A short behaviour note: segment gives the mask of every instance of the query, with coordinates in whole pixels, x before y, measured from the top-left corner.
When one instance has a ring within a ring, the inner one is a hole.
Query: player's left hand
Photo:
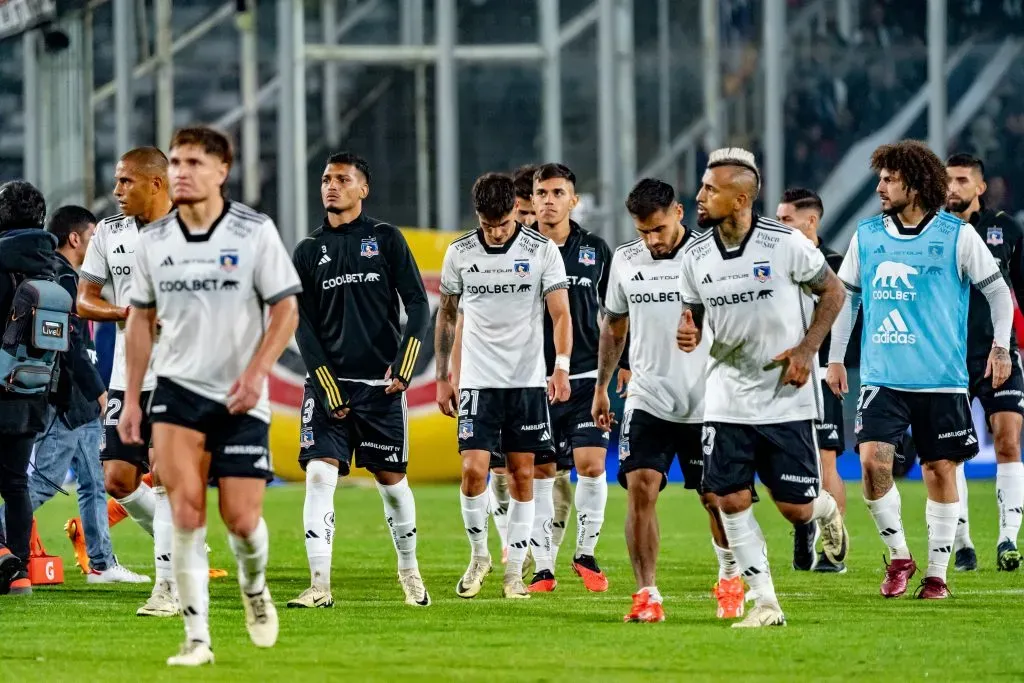
[[[399,378],[395,377],[392,377],[391,368],[389,367],[384,377],[385,381],[391,379],[390,385],[385,389],[385,393],[389,395],[392,394],[404,392],[409,386]]]
[[[808,351],[799,345],[783,352],[773,358],[773,362],[782,364],[785,368],[782,380],[783,384],[801,387],[805,385],[810,377],[811,365],[815,355],[813,351]]]
[[[557,369],[556,368],[548,382],[548,399],[551,404],[556,404],[565,402],[569,399],[571,392],[568,374],[565,370]]]
[[[261,396],[266,379],[266,375],[260,371],[247,368],[231,387],[227,395],[228,402],[227,406],[230,414],[237,415],[244,414],[255,407]]]
[[[1012,363],[1008,349],[993,346],[988,359],[984,377],[992,376],[992,386],[996,388],[1000,387],[1009,378],[1012,368]]]

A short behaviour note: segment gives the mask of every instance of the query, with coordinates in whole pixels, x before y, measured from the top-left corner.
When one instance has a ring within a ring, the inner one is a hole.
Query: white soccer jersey
[[[81,277],[103,287],[103,297],[116,306],[129,307],[129,298],[139,232],[138,224],[135,218],[119,214],[105,219],[97,225],[87,250],[81,270]],[[115,352],[109,389],[122,391],[126,390],[125,363],[125,341],[122,326],[118,324],[115,341]],[[151,364],[144,379],[143,390],[148,391],[155,387],[156,377]]]
[[[617,317],[628,316],[630,337],[629,360],[632,373],[625,410],[639,409],[663,420],[679,423],[699,423],[703,421],[705,394],[705,373],[712,336],[706,332],[697,350],[688,354],[679,350],[675,341],[681,312],[679,278],[684,246],[694,238],[688,229],[686,238],[673,255],[655,260],[641,239],[623,245],[614,252],[604,308],[609,315]]]
[[[520,226],[510,240],[500,247],[487,246],[480,231],[471,232],[454,241],[448,248],[443,261],[440,290],[444,295],[459,295],[464,316],[460,388],[524,388],[545,386],[545,372],[543,318],[545,314],[545,296],[552,291],[569,286],[559,248],[547,238],[532,229]]]
[[[816,358],[812,364],[812,376],[802,388],[782,384],[785,368],[771,359],[802,341],[813,314],[814,300],[804,285],[828,267],[820,250],[799,232],[760,216],[740,247],[729,252],[721,242],[717,228],[685,245],[680,285],[684,303],[705,305],[705,328],[710,328],[714,337],[708,367],[705,421],[750,424],[766,424],[821,418],[822,399]]]
[[[300,281],[272,220],[240,203],[228,202],[222,215],[206,234],[191,234],[179,219],[176,211],[145,228],[139,235],[130,304],[139,307],[155,307],[163,328],[154,363],[156,376],[168,379],[197,394],[226,405],[229,390],[248,365],[261,342],[265,327],[264,307],[301,291]],[[264,421],[271,420],[266,384],[259,402],[249,414]]]

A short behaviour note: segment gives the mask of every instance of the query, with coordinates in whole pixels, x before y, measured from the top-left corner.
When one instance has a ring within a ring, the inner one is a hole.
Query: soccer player
[[[994,340],[988,301],[976,287],[971,287],[968,316],[967,349],[970,400],[979,399],[993,436],[997,463],[996,492],[1000,523],[996,565],[1002,571],[1014,571],[1020,566],[1021,558],[1017,543],[1024,505],[1024,466],[1021,462],[1020,436],[1024,412],[1024,384],[1015,334],[1010,335],[1011,372],[1005,383],[996,390],[985,375],[987,360]],[[974,227],[995,259],[1003,279],[1013,288],[1018,302],[1024,302],[1024,276],[1022,270],[1024,255],[1024,234],[1018,222],[1004,212],[986,208],[981,200],[986,190],[983,160],[964,154],[955,154],[946,161],[948,188],[946,209]],[[968,497],[964,467],[961,463],[956,470],[960,510],[954,547],[955,554],[954,565],[957,570],[973,570],[977,568],[976,554],[969,535]]]
[[[173,533],[169,498],[158,478],[154,479],[152,488],[141,480],[150,469],[150,420],[145,414],[140,426],[142,443],[137,445],[122,443],[117,427],[125,404],[126,374],[124,322],[130,311],[130,291],[140,229],[166,216],[172,208],[167,175],[169,162],[163,152],[150,146],[130,150],[121,157],[115,169],[115,183],[113,194],[122,213],[101,220],[89,244],[82,267],[77,300],[78,313],[87,320],[118,322],[114,361],[109,386],[100,459],[103,465],[107,493],[148,533],[153,536],[156,578],[149,600],[135,612],[139,616],[172,617],[180,613],[171,562]],[[143,380],[141,401],[147,403],[157,380],[150,369]],[[69,534],[75,531],[76,520],[68,524]],[[112,291],[105,297],[103,288],[109,285]]]
[[[816,246],[799,232],[752,212],[760,187],[760,176],[752,153],[741,148],[729,148],[712,151],[697,198],[698,223],[711,230],[685,246],[680,279],[683,311],[677,336],[680,349],[692,353],[702,341],[702,326],[714,336],[708,369],[703,435],[705,488],[717,496],[729,545],[755,599],[755,606],[734,629],[785,625],[771,576],[765,539],[753,514],[751,493],[755,472],[770,492],[778,509],[790,523],[820,522],[825,553],[833,563],[843,563],[848,547],[848,536],[836,501],[822,487],[813,420],[822,418],[816,354],[844,300],[843,287]]]
[[[471,547],[471,563],[455,589],[460,597],[471,598],[478,594],[492,563],[487,546],[487,505],[486,478],[491,452],[503,452],[507,459],[510,492],[508,540],[509,555],[504,577],[503,593],[506,598],[530,598],[521,574],[534,517],[533,476],[535,454],[553,451],[547,404],[568,401],[572,329],[564,264],[554,243],[534,230],[518,225],[514,217],[514,180],[503,174],[488,173],[476,180],[472,194],[480,228],[457,239],[448,247],[442,267],[441,298],[435,333],[437,403],[444,414],[458,418],[458,437],[463,469],[460,497],[463,516]],[[465,323],[458,399],[449,380],[449,366],[460,299],[464,309]],[[543,316],[545,305],[553,322],[556,353],[555,366],[545,391]]]
[[[901,518],[901,500],[892,475],[895,446],[911,426],[927,490],[928,567],[917,598],[942,599],[949,596],[946,577],[960,511],[956,483],[956,465],[973,457],[979,450],[968,399],[967,322],[970,283],[974,283],[989,302],[994,333],[985,373],[994,388],[1000,388],[1012,371],[1009,349],[1013,308],[1008,288],[994,260],[976,231],[954,215],[941,210],[947,199],[946,169],[942,161],[920,141],[905,141],[880,146],[872,155],[871,166],[880,175],[877,187],[882,214],[860,221],[838,275],[851,295],[833,329],[827,381],[837,396],[848,391],[843,358],[861,300],[865,308],[856,424],[865,500],[891,558],[880,590],[883,597],[894,598],[904,594],[917,567],[908,548]]]
[[[823,420],[815,420],[816,440],[821,463],[822,487],[832,495],[845,518],[846,492],[844,483],[837,470],[837,457],[845,450],[843,402],[828,389],[825,379],[830,338],[827,335],[819,350],[818,357],[823,405]],[[777,209],[776,217],[779,222],[799,231],[819,249],[833,272],[838,272],[843,256],[827,247],[817,235],[824,209],[821,199],[814,191],[803,188],[793,188],[785,191]],[[845,564],[835,565],[821,552],[817,551],[818,527],[812,522],[794,525],[794,543],[793,566],[795,570],[842,573],[846,571]]]
[[[553,520],[556,508],[552,487],[559,480],[569,487],[569,473],[575,465],[578,475],[576,494],[577,538],[572,567],[590,592],[605,592],[609,582],[595,560],[595,548],[602,528],[607,497],[607,481],[605,475],[608,433],[597,427],[591,414],[591,404],[596,382],[600,311],[607,289],[612,253],[603,239],[585,230],[569,217],[578,202],[575,174],[564,164],[550,163],[541,166],[534,174],[533,203],[537,214],[539,231],[558,247],[569,282],[568,294],[573,330],[569,402],[550,405],[552,435],[558,458],[549,462],[539,456],[535,462],[534,498],[536,514],[530,543],[537,569],[529,588],[530,592],[550,592],[557,584],[554,576],[555,546],[554,531],[560,527],[559,545],[565,532],[566,519]],[[545,360],[548,377],[554,372],[556,358],[555,335],[551,317],[545,316]],[[569,501],[564,499],[559,511],[568,514]]]
[[[702,502],[710,514],[713,544],[720,561],[720,580],[715,590],[720,605],[719,616],[732,618],[743,614],[744,586],[728,548],[713,497],[701,489],[703,470],[701,434],[704,406],[705,368],[711,343],[708,338],[693,355],[680,353],[674,344],[679,308],[679,274],[684,245],[694,239],[694,233],[682,224],[683,210],[672,185],[650,178],[639,181],[630,193],[625,204],[641,237],[617,248],[612,261],[599,342],[597,381],[592,393],[592,416],[598,427],[607,432],[612,428],[608,384],[628,342],[632,374],[621,427],[619,451],[619,483],[627,489],[626,541],[638,589],[626,621],[657,622],[665,620],[661,595],[656,586],[656,567],[659,543],[656,503],[674,458],[678,458],[687,488],[700,492]]]
[[[152,352],[157,319],[163,330],[152,368],[158,379],[149,401],[155,464],[170,497],[174,526],[172,562],[187,638],[179,653],[166,661],[170,666],[197,666],[214,662],[208,620],[208,559],[206,549],[206,489],[209,481],[219,487],[219,508],[236,561],[249,638],[259,647],[273,647],[278,635],[278,618],[264,577],[270,541],[261,510],[266,483],[273,477],[268,443],[270,413],[267,376],[297,328],[298,314],[295,294],[301,291],[300,281],[272,220],[241,204],[224,199],[223,190],[232,162],[232,147],[225,135],[206,127],[177,130],[171,142],[169,176],[176,210],[139,232],[126,331],[126,390],[118,431],[123,443],[143,447],[141,395]]]
[[[331,607],[330,574],[334,536],[334,495],[338,477],[348,475],[353,464],[372,473],[383,502],[385,517],[398,557],[398,578],[408,605],[427,606],[431,600],[420,575],[416,554],[417,533],[415,501],[406,476],[408,455],[406,391],[413,375],[430,313],[418,267],[400,229],[364,214],[363,203],[370,191],[371,171],[365,159],[347,152],[329,156],[321,180],[321,195],[326,214],[323,225],[296,246],[292,259],[303,285],[297,343],[308,371],[303,401],[299,460],[307,475],[303,521],[312,586],[287,604],[291,607]],[[403,337],[400,322],[400,302],[404,305],[408,320]]]

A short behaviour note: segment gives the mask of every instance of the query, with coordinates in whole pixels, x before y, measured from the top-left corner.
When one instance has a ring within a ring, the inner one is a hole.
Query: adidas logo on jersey
[[[806,497],[813,498],[817,498],[818,494],[817,490],[812,485],[805,491],[804,496]]]
[[[477,264],[473,264],[468,270],[467,272],[472,273],[479,273],[481,272]]]
[[[160,265],[162,267],[166,267],[173,266],[174,262],[171,256],[169,256],[163,260]]]
[[[880,245],[874,252],[876,254],[882,254],[886,253],[886,251],[884,245]]]
[[[702,284],[711,284],[713,281],[713,279],[709,272],[701,281]]]
[[[324,265],[332,261],[331,260],[331,259],[325,252],[320,259],[318,263],[318,265]]]
[[[978,442],[977,438],[972,434],[967,436],[963,444],[966,446],[976,445]]]
[[[631,279],[633,281],[644,281],[645,279],[642,273],[641,272],[637,272]]]
[[[876,331],[872,336],[872,341],[877,344],[896,344],[903,345],[916,343],[916,335],[909,332],[909,328],[898,310],[893,309],[886,317]]]
[[[829,435],[828,438],[831,440],[837,440],[838,438],[838,434],[837,430],[832,430]]]
[[[399,462],[399,458],[397,454],[390,454],[385,460],[386,462],[393,463],[397,463]]]
[[[124,245],[122,244],[120,245],[114,249],[112,253],[117,254],[126,254],[127,252]]]

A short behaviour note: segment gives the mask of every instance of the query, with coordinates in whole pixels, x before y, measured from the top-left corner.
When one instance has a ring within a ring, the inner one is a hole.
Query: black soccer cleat
[[[838,563],[834,563],[827,558],[823,552],[818,554],[817,563],[813,571],[821,573],[834,573],[843,574],[847,572],[847,568],[844,562]]]
[[[818,561],[816,545],[820,532],[818,526],[815,522],[794,525],[794,536],[793,569],[799,571],[814,571]]]
[[[974,547],[963,547],[956,551],[954,567],[956,571],[977,571],[977,557]]]
[[[997,553],[997,566],[999,571],[1015,571],[1020,567],[1021,561],[1021,554],[1012,541],[1006,540],[998,544]]]

